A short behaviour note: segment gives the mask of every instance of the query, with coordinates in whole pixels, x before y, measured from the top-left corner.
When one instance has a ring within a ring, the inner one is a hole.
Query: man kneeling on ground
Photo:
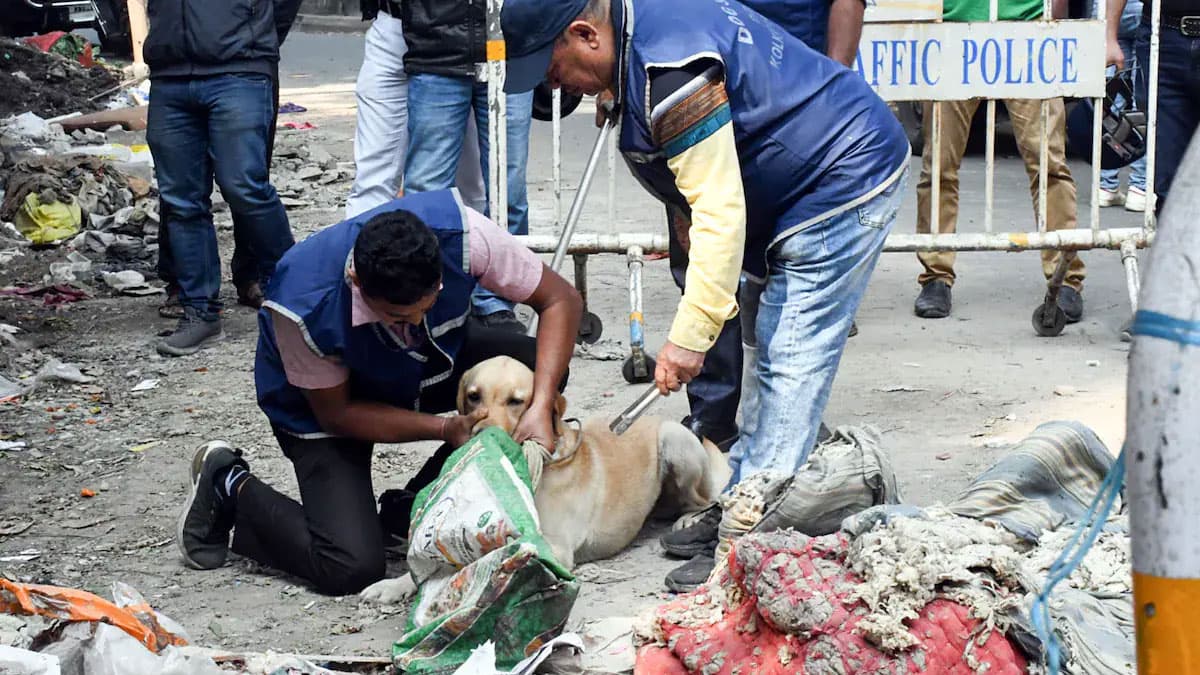
[[[435,414],[454,410],[460,373],[493,356],[508,354],[536,371],[531,401],[513,436],[519,442],[530,439],[553,448],[552,407],[565,380],[583,304],[576,290],[500,226],[464,205],[454,189],[405,196],[313,235],[290,250],[279,263],[259,317],[260,333],[255,368],[258,399],[284,454],[294,465],[302,502],[291,500],[255,478],[238,452],[218,441],[202,445],[191,464],[191,492],[181,515],[177,544],[187,565],[201,570],[222,566],[229,550],[311,581],[320,592],[351,594],[384,577],[385,543],[371,479],[372,444],[438,440],[444,444],[405,487],[409,496],[435,480],[448,455],[471,438],[481,414],[440,417]],[[537,339],[468,322],[472,292],[478,284],[511,301],[532,305],[540,318]],[[394,529],[407,534],[407,509]]]

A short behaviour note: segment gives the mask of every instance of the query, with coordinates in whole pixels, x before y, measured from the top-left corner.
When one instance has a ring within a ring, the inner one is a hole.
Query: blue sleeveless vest
[[[649,70],[679,66],[704,57],[722,62],[746,200],[747,230],[744,266],[746,274],[760,279],[766,276],[768,249],[787,235],[869,199],[897,178],[907,164],[910,149],[904,131],[887,106],[858,75],[805,45],[803,41],[736,0],[625,0],[619,59],[621,122],[619,146],[637,179],[663,201],[688,211],[687,202],[676,188],[664,152],[652,141],[649,105]]]
[[[279,262],[266,294],[267,300],[259,314],[260,333],[255,364],[255,379],[259,404],[273,425],[291,434],[303,437],[326,437],[300,389],[288,383],[277,346],[270,309],[298,323],[311,349],[324,356],[337,356],[350,372],[350,394],[354,399],[377,401],[412,410],[418,409],[421,390],[448,378],[464,338],[463,331],[476,281],[470,273],[464,208],[456,190],[443,190],[405,196],[319,232],[292,247]],[[351,327],[351,282],[347,273],[357,235],[365,223],[379,213],[398,210],[411,211],[431,228],[440,243],[443,268],[442,290],[424,320],[425,345],[412,351],[387,326],[375,323]]]

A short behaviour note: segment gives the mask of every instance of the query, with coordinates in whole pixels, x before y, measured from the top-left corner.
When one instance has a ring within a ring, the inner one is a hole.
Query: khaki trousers
[[[959,173],[973,117],[982,99],[938,102],[941,108],[940,185],[939,233],[955,233],[959,199]],[[1047,230],[1075,229],[1077,225],[1076,208],[1076,187],[1065,160],[1065,112],[1063,99],[1049,100],[1047,144]],[[1014,134],[1030,180],[1030,191],[1034,206],[1032,223],[1036,223],[1040,143],[1043,135],[1040,100],[1014,99],[1004,101],[1012,123]],[[924,107],[924,128],[925,142],[921,174],[918,184],[917,233],[929,233],[932,162],[934,147],[932,140],[933,102],[925,102]],[[921,252],[917,255],[925,270],[917,280],[923,285],[934,279],[953,285],[955,252]],[[1065,283],[1081,291],[1086,266],[1077,255],[1069,267]],[[1043,272],[1048,279],[1053,273],[1061,252],[1042,251]],[[1036,231],[1036,224],[1032,226],[1016,230]]]

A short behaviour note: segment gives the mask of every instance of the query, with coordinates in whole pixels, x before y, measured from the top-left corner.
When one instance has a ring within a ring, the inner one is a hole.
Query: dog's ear
[[[556,399],[554,407],[555,414],[553,420],[554,430],[556,434],[562,434],[562,424],[567,407],[567,400],[564,395],[559,394]]]
[[[472,379],[473,369],[470,369],[461,377],[459,382],[456,399],[456,409],[459,414],[466,414],[465,403],[466,391]]]

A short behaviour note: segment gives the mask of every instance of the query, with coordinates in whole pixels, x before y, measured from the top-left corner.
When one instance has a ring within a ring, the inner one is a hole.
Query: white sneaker
[[[1124,207],[1127,211],[1138,212],[1143,212],[1146,207],[1147,198],[1144,190],[1134,187],[1130,187],[1124,202]],[[1100,202],[1103,206],[1103,201]]]
[[[1122,205],[1126,200],[1118,190],[1109,190],[1102,188],[1099,191],[1099,205],[1103,208]]]

